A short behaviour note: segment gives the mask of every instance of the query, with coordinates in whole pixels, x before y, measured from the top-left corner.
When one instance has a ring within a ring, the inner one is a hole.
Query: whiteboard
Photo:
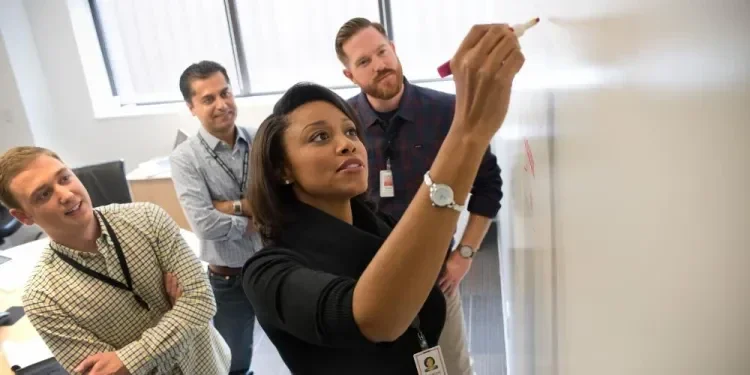
[[[542,90],[521,89],[513,92],[509,112],[501,130],[493,141],[504,182],[505,201],[498,216],[499,227],[498,246],[500,250],[500,262],[507,357],[507,369],[509,374],[524,374],[547,373],[554,364],[553,337],[553,254],[551,154],[551,145],[554,126],[553,93]]]
[[[540,15],[543,21],[521,40],[528,64],[516,80],[508,118],[493,143],[503,173],[505,198],[498,218],[508,371],[512,375],[626,375],[750,374],[750,326],[746,317],[750,316],[750,194],[750,2],[743,0],[699,1],[692,4],[677,0],[626,0],[556,2],[540,0],[520,4],[504,1],[510,21]]]

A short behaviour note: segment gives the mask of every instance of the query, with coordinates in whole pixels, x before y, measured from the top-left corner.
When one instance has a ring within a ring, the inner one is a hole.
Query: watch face
[[[474,252],[472,248],[468,246],[464,245],[459,248],[459,252],[462,257],[466,258],[470,258],[473,256]]]
[[[453,192],[451,188],[445,185],[435,184],[433,189],[431,193],[431,198],[434,204],[441,207],[447,206],[453,202]]]

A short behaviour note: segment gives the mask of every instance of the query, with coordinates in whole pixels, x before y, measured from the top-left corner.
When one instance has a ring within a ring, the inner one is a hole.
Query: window
[[[246,96],[279,93],[298,81],[311,81],[335,88],[354,87],[342,74],[342,67],[335,54],[334,39],[339,27],[348,19],[359,16],[383,23],[394,40],[407,77],[413,82],[438,81],[436,67],[451,57],[472,24],[499,19],[495,0],[467,0],[464,4],[454,1],[431,2],[424,0],[323,0],[314,2],[298,0],[212,0],[89,0],[113,95],[121,105],[148,104],[181,101],[178,83],[180,73],[191,63],[206,59],[214,60],[226,67],[236,96]]]
[[[499,14],[498,0],[429,1],[421,0],[395,0],[390,2],[394,43],[404,70],[404,75],[412,81],[420,81],[440,78],[436,68],[454,55],[464,37],[474,24],[497,22],[502,19],[507,19],[507,10],[505,15]]]
[[[181,100],[178,86],[179,76],[190,63],[209,58],[225,66],[235,91],[242,91],[237,69],[225,10],[218,1],[193,0],[94,0],[91,8],[98,16],[97,24],[104,47],[105,59],[109,65],[113,92],[119,97],[121,104],[155,103]]]
[[[334,40],[339,27],[348,20],[355,17],[364,17],[374,21],[380,20],[378,1],[347,0],[303,1],[295,0],[237,0],[237,10],[249,77],[251,93],[282,92],[298,81],[311,81],[331,87],[352,85],[342,72],[343,67],[335,55]]]

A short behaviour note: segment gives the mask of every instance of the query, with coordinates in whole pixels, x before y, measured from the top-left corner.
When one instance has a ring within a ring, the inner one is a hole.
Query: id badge
[[[440,346],[436,346],[418,353],[413,356],[418,370],[418,374],[423,375],[448,375]]]
[[[380,170],[380,197],[385,198],[390,197],[394,197],[393,175],[391,170]]]

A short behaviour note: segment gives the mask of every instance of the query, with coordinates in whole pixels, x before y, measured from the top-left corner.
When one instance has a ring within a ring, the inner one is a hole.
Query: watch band
[[[241,200],[237,200],[233,201],[233,210],[235,215],[240,216],[242,215],[242,204]]]
[[[430,198],[434,207],[441,207],[450,208],[461,213],[465,206],[457,204],[454,199],[453,191],[451,187],[445,184],[436,183],[432,180],[429,170],[424,174],[424,182],[430,189]],[[451,201],[447,201],[448,198]]]

